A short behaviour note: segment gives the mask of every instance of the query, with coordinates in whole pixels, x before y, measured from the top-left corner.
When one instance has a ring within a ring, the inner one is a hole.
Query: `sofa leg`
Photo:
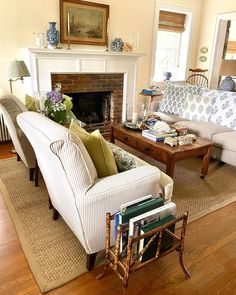
[[[88,271],[91,271],[94,267],[95,262],[96,258],[97,252],[96,252],[92,254],[87,254],[87,258],[86,267]]]
[[[17,161],[20,161],[21,159],[19,155],[18,154],[17,152]]]
[[[35,168],[30,168],[29,171],[29,180],[32,181],[34,177],[34,174]]]
[[[54,207],[53,209],[53,216],[52,217],[54,221],[58,219],[59,217],[59,213]]]
[[[39,186],[38,185],[38,180],[39,166],[38,168],[37,159],[35,162],[35,187]]]
[[[53,209],[53,206],[49,195],[48,198],[48,206],[50,210]]]

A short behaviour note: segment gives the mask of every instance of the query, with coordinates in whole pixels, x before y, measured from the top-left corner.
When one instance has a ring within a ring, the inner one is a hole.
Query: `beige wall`
[[[215,28],[216,24],[216,16],[219,14],[232,12],[236,12],[236,1],[234,0],[204,0],[203,3],[202,24],[200,37],[199,44],[199,49],[202,47],[207,47],[209,50],[206,56],[208,58],[206,62],[202,63],[198,61],[198,66],[202,68],[206,68],[209,69],[210,62],[212,50],[214,35]],[[198,56],[198,58],[200,54],[199,52]]]
[[[7,73],[9,62],[15,58],[22,59],[21,50],[22,47],[34,47],[34,37],[33,32],[45,32],[48,28],[48,21],[55,20],[59,30],[59,0],[13,0],[9,1],[5,0],[1,0],[0,7],[0,38],[1,42],[0,51],[0,88],[9,89]],[[153,27],[155,4],[155,0],[94,0],[94,2],[104,3],[110,5],[110,37],[120,37],[128,41],[138,32],[139,34],[139,46],[138,51],[147,54],[139,60],[138,90],[148,86],[150,75]],[[206,46],[210,48],[213,36],[214,28],[214,22],[216,13],[236,10],[235,0],[223,0],[219,1],[212,0],[167,0],[165,3],[188,7],[193,10],[193,22],[190,59],[189,66],[195,66],[198,54],[198,49],[202,46]],[[24,88],[20,81],[13,83],[13,92],[22,99],[24,98]],[[202,34],[200,37],[200,26],[203,19],[203,25]],[[73,48],[84,48],[84,46],[72,45]],[[202,1],[204,2],[204,11],[202,15]],[[96,48],[102,50],[101,46]],[[89,45],[89,49],[94,48]],[[62,44],[63,48],[67,45]]]

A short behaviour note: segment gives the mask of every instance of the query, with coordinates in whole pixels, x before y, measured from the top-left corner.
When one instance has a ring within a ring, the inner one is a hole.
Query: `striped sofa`
[[[171,200],[172,194],[173,182],[171,178],[162,172],[156,167],[150,165],[135,157],[137,165],[136,168],[117,174],[102,178],[98,178],[97,172],[91,159],[81,140],[73,134],[66,128],[52,121],[41,114],[34,112],[25,112],[18,115],[17,120],[18,124],[29,140],[35,152],[39,167],[43,176],[53,206],[60,214],[64,220],[79,240],[87,253],[88,261],[87,268],[91,268],[91,257],[100,250],[105,249],[105,224],[106,212],[114,213],[119,210],[121,204],[148,194],[157,195],[161,193],[166,203]],[[111,241],[114,243],[114,236]]]

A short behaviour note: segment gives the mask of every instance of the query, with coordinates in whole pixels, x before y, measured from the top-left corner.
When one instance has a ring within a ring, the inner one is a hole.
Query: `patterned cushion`
[[[213,102],[212,113],[210,118],[210,122],[223,126],[225,126],[231,128],[236,128],[236,92],[223,91],[217,90],[210,91],[206,92],[206,95],[213,94],[214,94],[213,98]]]
[[[189,120],[204,121],[208,122],[210,118],[212,109],[213,101],[213,97],[209,96],[198,95],[187,93],[186,99],[183,106],[183,112],[182,117],[183,117]]]
[[[119,171],[121,172],[129,170],[136,167],[135,159],[122,149],[118,147],[114,144],[109,142],[109,145],[113,153],[118,170]]]
[[[203,91],[203,87],[196,85],[183,84],[177,83],[169,82],[165,91],[164,96],[160,103],[160,111],[178,115],[182,115],[182,109],[184,102],[186,98],[186,94],[189,93],[201,95]]]

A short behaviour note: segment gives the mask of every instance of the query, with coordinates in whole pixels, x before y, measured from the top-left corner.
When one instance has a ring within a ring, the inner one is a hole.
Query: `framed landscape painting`
[[[61,43],[67,43],[69,39],[69,42],[75,44],[103,45],[107,45],[107,35],[109,12],[109,5],[77,0],[60,0],[60,39]]]

